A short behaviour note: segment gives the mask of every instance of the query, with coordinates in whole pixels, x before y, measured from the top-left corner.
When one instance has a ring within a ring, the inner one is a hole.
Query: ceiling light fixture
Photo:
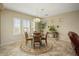
[[[40,22],[40,18],[36,18],[35,17],[34,22]]]

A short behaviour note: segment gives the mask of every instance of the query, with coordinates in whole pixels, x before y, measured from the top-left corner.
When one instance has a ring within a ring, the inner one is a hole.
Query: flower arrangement
[[[54,25],[52,26],[48,26],[49,30],[49,31],[53,32],[57,32],[57,30]]]

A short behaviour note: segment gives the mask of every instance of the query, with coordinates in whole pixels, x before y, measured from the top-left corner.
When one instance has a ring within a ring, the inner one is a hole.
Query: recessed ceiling
[[[79,3],[5,3],[3,4],[5,8],[9,9],[20,12],[24,13],[35,16],[43,18],[56,15],[63,13],[72,11],[79,10]]]

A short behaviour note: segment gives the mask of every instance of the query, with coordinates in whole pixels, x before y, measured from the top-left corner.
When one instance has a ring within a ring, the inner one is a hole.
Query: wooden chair
[[[45,36],[46,37],[42,37],[41,40],[45,40],[46,45],[47,45],[47,41],[48,31]]]
[[[31,46],[32,44],[32,38],[30,38],[28,37],[28,33],[26,31],[25,33],[26,45],[29,40],[31,41]]]
[[[41,33],[34,33],[33,36],[34,40],[33,41],[33,46],[35,49],[36,45],[39,45],[39,49],[41,45]],[[36,44],[37,43],[39,44]]]

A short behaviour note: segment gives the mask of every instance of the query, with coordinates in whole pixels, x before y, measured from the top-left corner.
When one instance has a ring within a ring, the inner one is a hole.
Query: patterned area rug
[[[28,42],[27,44],[23,42],[22,42],[21,46],[21,50],[27,53],[34,55],[39,55],[45,53],[46,53],[52,50],[53,45],[51,41],[49,40],[47,45],[45,45],[45,41],[42,40],[42,43],[40,49],[39,47],[33,48],[31,44],[31,42]]]
[[[70,41],[58,40],[52,39],[54,38],[49,38],[48,41],[50,41],[52,44],[51,43],[52,47],[52,48],[47,50],[47,51],[44,52],[46,53],[40,53],[39,55],[37,54],[39,56],[75,56],[76,55],[74,50],[72,46]],[[0,48],[0,55],[3,56],[36,56],[33,54],[31,54],[27,52],[25,52],[20,48],[21,46],[21,42],[23,41],[21,41],[8,45],[4,46]],[[29,42],[30,44],[30,41]]]

